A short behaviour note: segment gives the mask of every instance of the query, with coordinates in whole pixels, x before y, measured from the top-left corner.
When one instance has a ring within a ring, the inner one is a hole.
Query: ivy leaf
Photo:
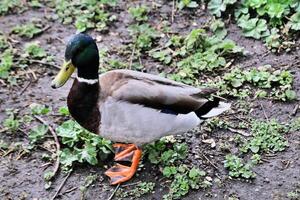
[[[13,55],[11,51],[11,50],[8,49],[6,50],[1,54],[0,55],[0,78],[8,78],[9,74],[9,70],[12,68],[13,64]]]
[[[34,127],[30,132],[28,136],[30,140],[31,143],[35,143],[43,138],[44,138],[44,137],[48,130],[48,126],[44,125],[39,125],[35,127]]]
[[[31,113],[34,115],[43,115],[48,114],[51,110],[51,108],[49,107],[47,107],[44,105],[36,103],[33,103],[29,105],[30,109],[31,109]]]
[[[40,47],[39,42],[36,41],[36,42],[27,43],[25,46],[25,52],[26,52],[25,56],[29,56],[33,58],[43,58],[47,56],[47,54],[44,49]]]
[[[226,6],[222,3],[222,0],[211,0],[210,2],[209,0],[208,7],[209,11],[214,15],[218,16],[216,17],[221,17],[221,13],[226,10]]]
[[[288,5],[289,4],[285,4],[272,2],[270,3],[268,3],[266,7],[267,7],[267,11],[268,15],[272,18],[281,18],[283,14],[284,13],[286,8]]]
[[[79,134],[81,131],[81,127],[75,122],[71,120],[69,120],[65,122],[60,126],[56,129],[56,131],[58,136],[62,137],[62,143],[68,145],[69,147],[73,147],[75,143],[79,141]]]
[[[261,19],[255,18],[250,19],[244,18],[246,19],[243,19],[238,22],[240,27],[243,29],[243,34],[247,37],[252,37],[256,39],[259,39],[264,36],[268,32],[267,23],[265,19]]]
[[[78,156],[78,160],[79,162],[83,162],[86,161],[92,165],[96,165],[98,163],[97,156],[97,151],[96,147],[89,143],[86,143],[83,149],[79,149],[75,148],[75,151]]]
[[[285,94],[288,100],[295,100],[297,97],[296,92],[292,90],[287,90],[286,89]]]
[[[169,178],[170,177],[173,175],[174,175],[178,172],[177,171],[176,167],[172,166],[168,166],[164,168],[163,171],[163,175]]]
[[[68,108],[69,107],[64,106],[62,107],[60,107],[58,111],[61,115],[65,116],[69,116],[70,114]]]
[[[289,20],[288,24],[291,28],[292,29],[298,31],[296,30],[300,30],[300,11],[298,11],[298,12],[294,14],[290,17],[290,22]]]
[[[208,4],[208,8],[212,14],[217,15],[215,16],[220,17],[222,12],[224,12],[226,9],[227,5],[233,4],[238,1],[236,0],[210,0]]]
[[[266,4],[267,2],[267,0],[250,0],[246,1],[247,5],[247,6],[253,7],[251,8],[259,8]]]
[[[179,10],[181,10],[186,7],[191,8],[195,8],[199,6],[197,2],[196,1],[186,0],[180,0],[180,3],[179,1],[178,6]]]
[[[68,148],[64,148],[60,153],[60,162],[63,166],[67,167],[71,167],[73,163],[73,162],[78,160],[78,156]]]
[[[204,171],[200,171],[200,170],[194,167],[189,171],[189,178],[193,178],[192,179],[199,177],[197,176],[204,176],[206,173]]]

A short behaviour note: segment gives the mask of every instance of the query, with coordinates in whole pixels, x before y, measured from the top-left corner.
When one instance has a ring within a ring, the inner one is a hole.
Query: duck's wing
[[[165,112],[185,114],[194,111],[199,116],[205,115],[207,113],[213,108],[219,106],[219,98],[214,101],[209,101],[208,98],[217,90],[213,88],[197,88],[180,83],[154,75],[128,70],[114,70],[100,75],[100,84],[101,90],[100,97],[103,101],[108,97],[112,97],[119,101],[125,101],[134,104],[138,104]]]

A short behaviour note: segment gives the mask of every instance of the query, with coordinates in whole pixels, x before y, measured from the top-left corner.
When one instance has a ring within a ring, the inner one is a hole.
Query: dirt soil
[[[223,165],[224,153],[217,148],[213,149],[207,144],[201,142],[203,137],[213,138],[216,142],[218,147],[219,142],[228,140],[234,133],[223,130],[219,130],[210,135],[203,136],[198,130],[194,130],[178,138],[189,143],[189,154],[186,164],[191,163],[205,170],[212,178],[221,177],[221,184],[213,183],[212,187],[206,190],[202,189],[190,192],[184,199],[228,199],[232,194],[242,200],[259,200],[272,199],[280,200],[287,199],[287,193],[293,191],[300,180],[300,132],[290,133],[287,137],[290,146],[283,152],[278,153],[272,157],[265,157],[263,163],[258,165],[254,170],[257,174],[256,178],[251,181],[229,179]],[[17,160],[14,154],[0,158],[0,199],[50,199],[54,194],[66,175],[61,173],[56,178],[51,189],[45,191],[43,173],[47,167],[40,156],[47,151],[39,149]],[[52,106],[53,110],[57,110],[61,106],[66,105],[66,97],[71,85],[71,81],[61,89],[56,90],[50,89],[50,82],[57,70],[50,66],[33,64],[29,67],[38,75],[38,81],[32,82],[21,96],[20,91],[29,83],[29,77],[20,85],[13,87],[0,87],[0,120],[1,124],[5,117],[5,108],[11,108],[25,110],[33,102]],[[45,16],[55,14],[52,9],[46,7],[37,9],[31,9],[19,14],[10,14],[0,18],[0,30],[8,35],[13,26],[29,21],[33,17],[40,19],[51,28],[31,40],[38,40],[46,51],[54,56],[58,65],[63,61],[65,45],[62,41],[67,41],[70,36],[76,32],[75,28],[71,25],[63,25],[56,21],[48,20]],[[278,55],[269,52],[262,42],[243,37],[240,30],[236,25],[230,23],[227,28],[229,33],[228,37],[250,52],[248,56],[237,59],[235,64],[245,68],[255,67],[266,64],[271,64],[274,68],[290,70],[294,76],[294,88],[299,98],[300,95],[300,73],[299,66],[294,68],[293,63],[299,60],[300,50],[296,49],[291,52]],[[59,199],[80,199],[81,194],[79,186],[83,184],[86,177],[91,174],[98,174],[97,180],[86,192],[85,199],[108,199],[115,188],[109,185],[108,178],[103,175],[105,168],[97,166],[77,165],[60,192]],[[133,5],[138,5],[142,1],[129,1],[118,4],[112,12],[117,16],[117,21],[111,24],[108,33],[89,32],[93,37],[102,36],[102,41],[98,42],[99,48],[106,47],[112,52],[127,42],[130,38],[127,28],[132,21],[126,9]],[[252,100],[251,104],[253,109],[250,115],[257,119],[266,119],[260,104],[266,109],[266,115],[270,118],[274,118],[282,122],[290,120],[294,108],[299,102],[284,103],[268,100]],[[172,32],[184,34],[195,28],[201,28],[208,22],[211,17],[207,12],[201,9],[195,11],[185,10],[175,13],[174,21],[171,25]],[[151,165],[145,158],[142,166],[137,174],[129,183],[148,180],[156,182],[155,192],[142,197],[139,199],[160,199],[169,190],[163,184],[162,176],[157,167]],[[150,12],[150,24],[158,25],[163,18],[171,22],[172,1],[158,1],[163,4],[161,8]],[[30,143],[24,133],[9,134],[0,133],[0,139],[9,143],[15,142]],[[147,66],[145,71],[156,73],[157,66],[161,65],[147,57],[142,57],[144,66]],[[17,40],[20,47],[30,40],[24,39],[12,34],[13,39]],[[55,117],[51,116],[46,120],[55,126]],[[210,162],[199,155],[204,154],[208,157]],[[73,191],[66,193],[69,189],[76,187]],[[300,117],[300,111],[293,117]],[[119,57],[123,60],[127,60],[127,57]],[[152,5],[144,0],[144,4]],[[232,99],[233,104],[236,99]]]

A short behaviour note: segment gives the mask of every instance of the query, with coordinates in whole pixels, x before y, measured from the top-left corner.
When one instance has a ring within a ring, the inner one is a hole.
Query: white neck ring
[[[97,79],[87,79],[79,77],[77,77],[77,80],[82,83],[86,83],[90,85],[92,85],[98,83],[99,80]]]

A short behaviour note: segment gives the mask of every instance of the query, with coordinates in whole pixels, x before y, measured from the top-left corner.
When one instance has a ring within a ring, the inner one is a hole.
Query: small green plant
[[[13,10],[13,9],[17,8],[17,9],[21,7],[22,3],[22,1],[20,0],[2,0],[0,6],[0,15],[4,15],[8,13],[8,12]]]
[[[25,46],[25,56],[28,56],[34,58],[43,58],[47,56],[47,54],[43,48],[41,47],[40,46],[38,42],[30,42],[32,43],[27,43]]]
[[[6,50],[1,54],[0,59],[0,78],[5,79],[9,78],[9,74],[11,69],[13,66],[13,55],[11,50],[9,49]]]
[[[102,138],[98,135],[89,132],[81,127],[79,124],[72,120],[68,120],[59,126],[56,130],[57,134],[60,138],[62,143],[67,146],[61,150],[60,155],[60,161],[64,168],[65,169],[70,168],[75,161],[82,163],[86,162],[92,165],[95,165],[99,163],[98,159],[103,160],[112,152],[111,142]]]
[[[252,124],[251,133],[252,131],[252,138],[245,142],[245,145],[240,149],[244,152],[248,152],[249,150],[254,153],[256,153],[261,152],[259,153],[268,152],[276,152],[285,150],[285,149],[288,145],[288,141],[284,138],[284,134],[289,130],[286,126],[280,124],[274,120],[269,121],[271,122],[259,121],[254,121]]]
[[[148,144],[145,148],[146,151],[149,159],[151,163],[156,164],[162,164],[163,166],[167,166],[171,164],[173,164],[177,161],[184,159],[187,155],[188,146],[184,143],[179,143],[169,144],[164,140],[166,139],[162,139],[152,144]]]
[[[131,15],[136,21],[147,21],[148,19],[147,15],[148,11],[148,8],[145,6],[138,6],[136,7],[130,7],[128,11]]]
[[[171,184],[169,193],[163,196],[163,199],[179,199],[186,195],[189,191],[191,189],[207,188],[208,187],[212,185],[213,184],[205,179],[206,172],[194,167],[190,169],[185,165],[181,165],[178,167],[165,167],[162,174],[168,178],[172,178],[172,182]]]
[[[169,193],[164,195],[164,199],[179,199],[186,194],[192,189],[206,188],[211,186],[211,182],[205,179],[205,172],[195,167],[188,167],[181,162],[187,157],[188,148],[185,143],[178,143],[175,141],[169,142],[167,137],[162,139],[154,143],[146,145],[145,148],[147,157],[151,163],[156,164],[163,168],[162,175],[172,181]]]
[[[227,6],[231,5],[237,2],[237,0],[210,0],[208,4],[208,8],[210,12],[218,17],[221,17],[222,12],[224,12],[226,10]]]
[[[290,131],[291,132],[300,131],[300,117],[293,119],[289,125]]]
[[[17,34],[22,37],[32,38],[38,34],[40,34],[42,31],[42,29],[40,28],[35,24],[31,22],[23,25],[19,25],[15,26],[12,30],[12,32]]]
[[[57,14],[60,21],[64,24],[69,24],[74,23],[75,26],[78,32],[83,32],[89,29],[96,29],[97,31],[101,31],[107,29],[109,23],[115,20],[116,16],[112,15],[106,11],[108,7],[116,5],[117,0],[109,1],[104,0],[98,1],[90,1],[76,2],[68,0],[66,1],[59,1],[57,0],[55,6],[55,10]]]
[[[138,25],[138,24],[131,25],[129,28],[130,34],[132,35],[134,44],[138,49],[145,50],[146,50],[153,46],[152,45],[154,41],[154,39],[158,38],[159,36],[156,30],[148,24],[145,23],[145,24]]]
[[[9,46],[8,42],[6,37],[0,33],[0,50],[4,50],[8,48]]]
[[[221,14],[226,12],[228,5],[233,5],[234,9],[235,7],[234,13],[238,26],[242,28],[243,34],[247,37],[251,37],[257,39],[264,39],[268,48],[276,50],[285,49],[289,49],[292,43],[288,42],[293,33],[300,30],[300,9],[299,2],[295,0],[282,1],[280,0],[264,0],[260,1],[254,0],[245,0],[240,2],[235,0],[228,0],[224,1],[220,0],[210,0],[208,4],[208,8],[212,14],[216,15],[217,17],[221,17]]]
[[[43,125],[39,125],[31,129],[31,131],[30,131],[28,136],[30,140],[30,143],[33,144],[34,144],[44,138],[46,133],[48,132],[48,126]]]
[[[224,167],[228,169],[229,171],[229,176],[234,177],[238,177],[247,178],[245,179],[253,178],[256,176],[254,172],[251,171],[251,167],[252,167],[250,163],[244,163],[244,161],[240,158],[235,155],[229,154],[225,156]]]
[[[64,106],[63,106],[61,107],[60,107],[58,111],[60,115],[67,116],[69,116],[70,115],[68,107]]]
[[[247,88],[247,84],[261,88],[256,93],[256,97],[271,97],[275,99],[284,101],[293,100],[297,99],[296,92],[292,90],[293,77],[289,71],[282,70],[278,70],[274,71],[268,66],[263,66],[256,69],[256,68],[249,70],[243,70],[236,68],[229,73],[226,73],[223,78],[224,82],[219,82],[219,86],[224,94],[230,93],[231,95],[243,98],[248,96],[250,92],[249,89],[247,94],[242,96],[241,95],[245,87]]]
[[[177,8],[178,6],[179,10],[182,10],[184,8],[195,8],[199,6],[197,2],[196,1],[188,0],[179,0],[178,5],[177,3]]]
[[[21,122],[17,117],[18,110],[7,109],[6,111],[6,115],[8,116],[3,122],[3,126],[10,132],[14,133],[15,132],[18,130]]]
[[[84,198],[86,191],[87,193],[87,189],[97,180],[98,176],[96,175],[88,175],[85,179],[84,184],[80,186],[81,198],[82,199],[86,199]]]
[[[48,107],[44,105],[36,103],[32,103],[32,105],[31,103],[29,107],[30,109],[32,114],[35,115],[43,115],[47,114],[52,110],[51,107]]]
[[[220,22],[216,23],[212,26],[213,31],[217,33],[215,36],[208,36],[204,29],[194,29],[184,38],[180,36],[172,36],[170,40],[165,44],[165,47],[150,51],[150,56],[160,61],[170,65],[176,68],[176,73],[170,75],[169,78],[189,84],[199,84],[198,76],[202,73],[212,72],[226,66],[227,62],[226,57],[230,55],[241,53],[244,52],[242,48],[237,46],[232,40],[224,39],[227,33],[226,30],[224,32],[224,23]]]
[[[148,194],[153,191],[155,187],[155,183],[151,182],[140,182],[142,183],[138,183],[134,188],[135,189],[127,190],[121,189],[117,192],[116,196],[118,196],[120,198],[126,198],[130,197],[135,198],[139,198],[146,194]]]

